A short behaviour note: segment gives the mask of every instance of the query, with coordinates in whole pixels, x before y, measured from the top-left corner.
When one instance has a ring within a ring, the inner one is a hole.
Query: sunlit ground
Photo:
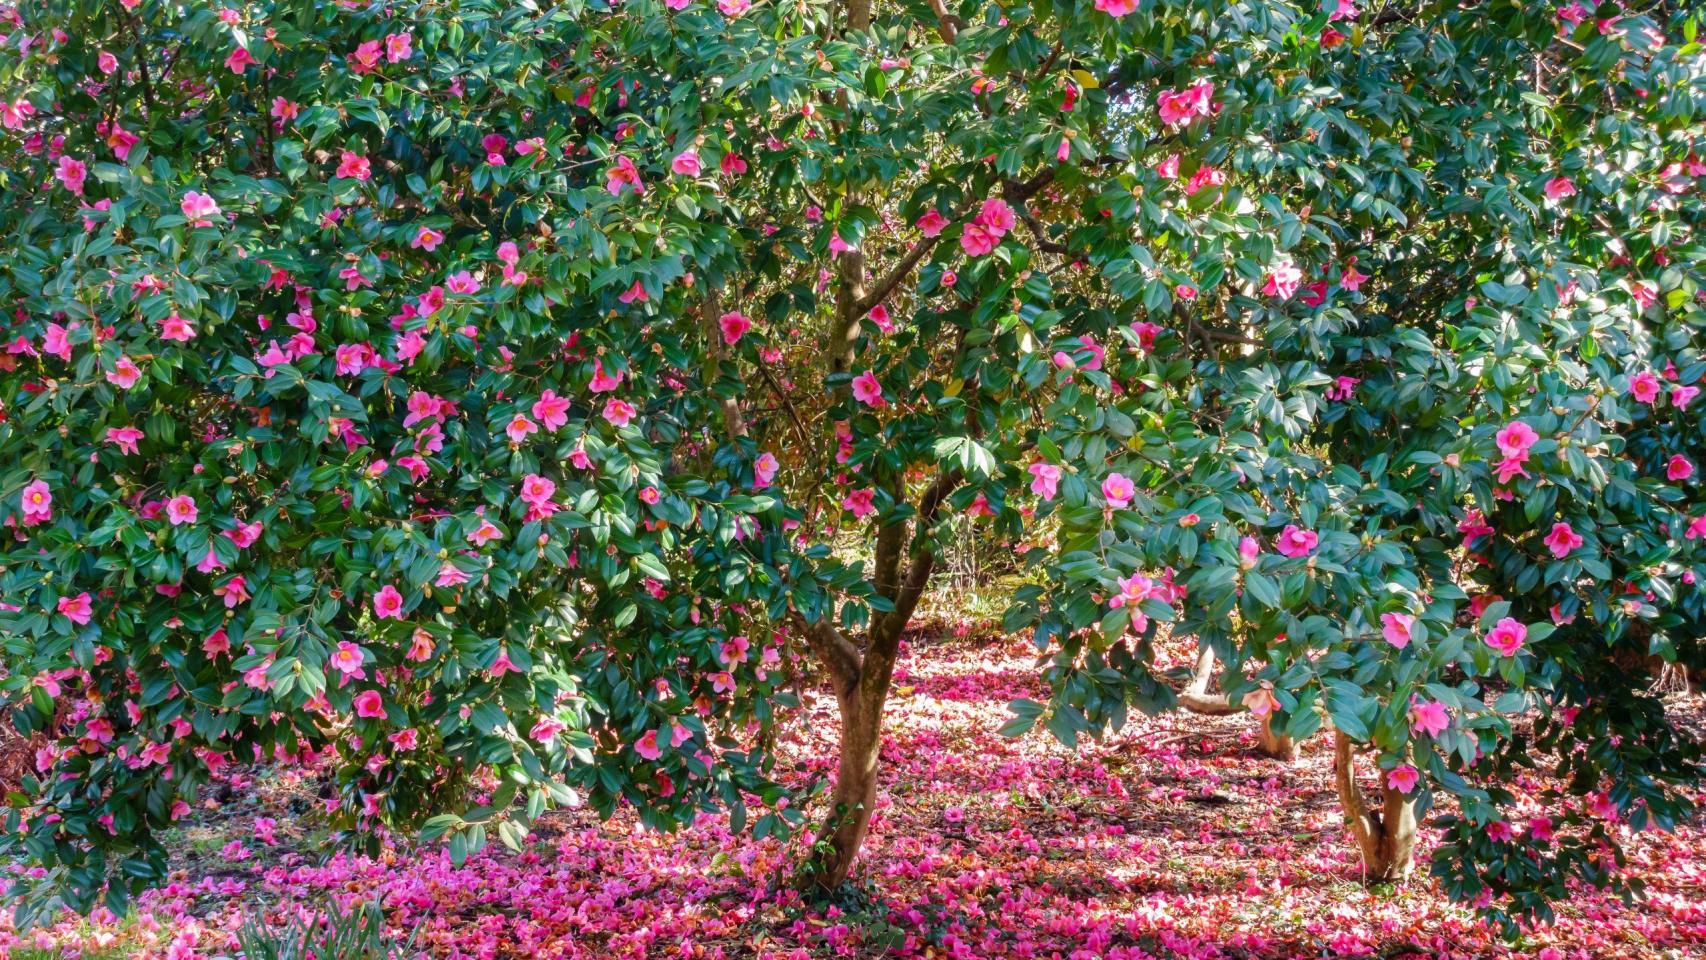
[[[313,787],[302,774],[273,774],[235,790],[172,840],[181,869],[173,885],[145,898],[136,917],[72,922],[14,937],[13,960],[137,957],[185,960],[223,956],[245,911],[301,910],[328,894],[352,900],[380,895],[394,924],[437,958],[813,958],[846,957],[1185,958],[1404,957],[1675,958],[1706,956],[1706,853],[1698,820],[1674,834],[1630,837],[1631,868],[1650,883],[1648,900],[1632,908],[1587,891],[1560,905],[1560,923],[1514,944],[1503,944],[1421,878],[1398,890],[1364,888],[1332,794],[1328,744],[1318,737],[1289,765],[1256,756],[1250,719],[1181,716],[1141,719],[1117,737],[1072,753],[1040,732],[1014,741],[996,735],[1012,698],[1037,695],[1029,650],[1022,641],[944,636],[936,632],[913,637],[897,675],[884,754],[884,792],[856,891],[832,907],[802,908],[786,882],[799,847],[729,835],[722,820],[709,818],[679,837],[640,832],[625,818],[604,825],[578,814],[552,814],[522,856],[494,846],[457,870],[440,848],[370,859],[325,856],[327,836],[317,825]],[[800,779],[828,771],[836,726],[833,703],[815,696],[783,741]],[[271,846],[255,834],[258,816],[276,821]],[[1699,715],[1699,698],[1677,698],[1675,708]]]

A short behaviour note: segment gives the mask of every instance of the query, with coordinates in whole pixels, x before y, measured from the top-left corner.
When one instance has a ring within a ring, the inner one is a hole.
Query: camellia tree
[[[773,777],[769,735],[805,671],[822,675],[841,706],[841,760],[805,876],[827,888],[846,880],[875,808],[882,715],[901,638],[960,513],[1024,548],[1032,582],[1016,593],[1008,627],[1033,631],[1055,698],[1016,706],[1015,731],[1040,721],[1068,743],[1178,699],[1152,661],[1157,630],[1193,635],[1228,668],[1219,693],[1263,716],[1275,740],[1333,725],[1344,805],[1373,880],[1404,875],[1417,817],[1453,797],[1435,867],[1454,896],[1533,915],[1573,877],[1610,881],[1619,820],[1666,825],[1683,813],[1696,753],[1645,691],[1647,657],[1693,660],[1702,626],[1698,416],[1702,69],[1692,21],[1660,4],[1637,14],[1542,4],[1042,3],[471,2],[182,4],[56,0],[8,10],[0,103],[1,295],[13,309],[0,384],[0,492],[10,533],[0,573],[5,699],[37,767],[10,799],[4,842],[48,868],[36,904],[113,902],[164,876],[158,836],[223,764],[330,755],[339,823],[370,839],[406,827],[465,855],[494,833],[513,845],[550,805],[628,806],[661,829],[718,806],[762,836],[805,822]],[[1556,765],[1572,796],[1520,824],[1500,783],[1537,762]],[[1371,808],[1354,770],[1361,752],[1377,756],[1382,799]]]

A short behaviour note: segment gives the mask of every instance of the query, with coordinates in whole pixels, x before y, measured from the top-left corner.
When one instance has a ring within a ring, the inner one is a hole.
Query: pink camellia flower
[[[546,389],[541,394],[539,399],[532,405],[531,412],[545,430],[554,432],[566,424],[571,403],[568,398],[558,396],[554,390]]]
[[[1241,702],[1252,714],[1258,717],[1265,717],[1279,710],[1281,705],[1273,693],[1270,685],[1265,684],[1244,695]]]
[[[594,372],[588,386],[589,391],[595,393],[614,391],[621,383],[623,376],[621,370],[612,375],[605,372],[602,361],[594,360]]]
[[[92,617],[92,606],[91,595],[85,591],[74,597],[59,597],[56,607],[58,613],[64,616],[73,623],[79,625],[85,625],[89,623]]]
[[[984,492],[979,491],[966,509],[966,514],[972,517],[993,517],[997,515]]]
[[[368,158],[348,150],[343,150],[336,172],[336,176],[342,178],[352,178],[362,182],[371,178],[371,164]]]
[[[539,743],[548,745],[554,741],[559,733],[566,729],[566,725],[554,717],[546,716],[535,723],[529,732],[529,738]]]
[[[1529,450],[1539,439],[1538,434],[1525,422],[1518,420],[1508,424],[1496,433],[1495,440],[1499,451],[1507,457],[1525,458]]]
[[[556,489],[555,483],[548,478],[541,475],[530,473],[525,477],[521,486],[519,496],[521,500],[533,506],[537,506],[550,500]]]
[[[1276,548],[1282,555],[1293,558],[1300,558],[1312,554],[1318,546],[1318,536],[1315,531],[1302,529],[1295,525],[1287,525],[1276,540]]]
[[[696,149],[690,148],[677,154],[671,161],[671,168],[674,173],[681,176],[696,177],[700,174],[702,168],[700,158]]]
[[[1386,783],[1388,788],[1404,794],[1412,793],[1419,781],[1419,771],[1411,764],[1401,764],[1388,771]]]
[[[1584,541],[1583,537],[1576,533],[1568,522],[1557,522],[1542,542],[1550,549],[1554,558],[1562,558],[1581,546]]]
[[[1344,401],[1350,401],[1355,393],[1356,386],[1361,382],[1360,378],[1353,377],[1346,375],[1341,375],[1324,390],[1324,394],[1329,400]]]
[[[23,487],[21,499],[22,523],[27,526],[39,524],[52,520],[52,496],[49,486],[45,481],[38,479]]]
[[[97,56],[97,65],[103,74],[109,76],[117,70],[118,66],[118,61],[115,55],[110,52],[102,49]]]
[[[363,718],[382,719],[386,717],[386,712],[382,696],[377,690],[366,690],[354,697],[353,705],[357,716]]]
[[[194,191],[187,191],[180,204],[182,215],[189,221],[191,226],[202,227],[211,226],[211,218],[219,216],[221,212],[219,207],[210,195]]]
[[[627,426],[636,415],[637,411],[633,406],[625,401],[615,398],[610,398],[606,403],[602,413],[603,417],[615,427],[620,428]]]
[[[171,313],[160,322],[160,337],[164,340],[180,342],[186,342],[194,338],[195,332],[193,325],[188,321],[176,313]]]
[[[1205,188],[1223,186],[1227,181],[1227,176],[1225,172],[1213,166],[1205,164],[1197,169],[1185,184],[1184,191],[1187,196],[1194,196]]]
[[[842,503],[843,508],[853,513],[856,518],[862,519],[875,511],[874,501],[875,491],[872,487],[853,490],[846,494]]]
[[[482,286],[479,281],[470,271],[462,270],[454,273],[447,277],[445,283],[446,288],[454,293],[468,295],[478,294]]]
[[[387,584],[378,591],[373,598],[373,605],[375,616],[379,618],[403,619],[403,598],[400,592],[392,585]]]
[[[1341,270],[1340,284],[1343,289],[1352,292],[1357,292],[1362,284],[1370,279],[1369,275],[1360,273],[1355,266],[1356,257],[1350,257]]]
[[[775,456],[768,451],[759,455],[754,464],[754,481],[753,485],[755,489],[762,489],[771,485],[779,468],[779,464]]]
[[[1655,403],[1661,391],[1661,384],[1657,376],[1650,371],[1642,371],[1630,379],[1629,392],[1637,401],[1651,405]]]
[[[55,176],[70,193],[80,196],[83,194],[87,173],[87,167],[85,163],[68,155],[63,155],[59,157]]]
[[[880,382],[872,370],[867,370],[852,381],[852,392],[855,399],[864,404],[873,408],[880,408],[886,405],[886,401],[883,396]]]
[[[1059,481],[1062,475],[1061,467],[1044,462],[1035,462],[1026,469],[1033,479],[1030,486],[1031,491],[1046,501],[1051,501],[1057,494]]]
[[[1526,459],[1526,453],[1522,456],[1508,457],[1494,465],[1496,477],[1499,484],[1508,484],[1518,476],[1527,477],[1531,476],[1524,466]]]
[[[1548,200],[1555,201],[1569,198],[1577,194],[1577,187],[1569,177],[1559,176],[1547,181],[1544,187],[1544,195]]]
[[[1679,454],[1671,456],[1667,462],[1666,475],[1668,480],[1675,481],[1687,480],[1694,472],[1694,465],[1685,456]]]
[[[637,169],[631,159],[622,155],[606,172],[606,189],[613,196],[620,196],[624,189],[629,189],[638,194],[644,193],[644,187]]]
[[[246,578],[241,575],[234,575],[223,584],[215,587],[213,591],[216,596],[221,596],[226,609],[233,609],[250,598]]]
[[[1014,228],[1017,222],[1015,212],[1007,202],[998,198],[991,198],[984,201],[975,220],[990,229],[998,238]]]
[[[1249,569],[1255,566],[1261,552],[1260,542],[1253,536],[1243,536],[1240,541],[1238,549],[1240,561],[1240,568]]]
[[[1109,506],[1116,509],[1123,509],[1128,506],[1135,495],[1135,485],[1131,480],[1118,472],[1108,474],[1102,484],[1102,493]]]
[[[80,325],[74,323],[69,327],[63,326],[57,323],[49,322],[43,337],[43,352],[69,362],[72,357],[72,346],[69,338],[72,331]]]
[[[365,655],[361,647],[349,641],[339,641],[328,660],[331,668],[347,677],[352,676],[363,676],[362,667]]]
[[[442,232],[422,226],[410,243],[411,248],[422,249],[432,253],[444,241],[445,236]]]
[[[739,311],[724,313],[719,319],[719,326],[726,345],[733,345],[738,343],[744,334],[752,328],[752,321]]]
[[[1114,18],[1119,18],[1127,15],[1138,9],[1139,4],[1138,0],[1095,0],[1094,9],[1103,12]]]
[[[505,432],[511,441],[518,444],[524,442],[529,435],[538,431],[538,427],[524,415],[517,413],[506,427]]]
[[[1656,285],[1649,281],[1635,281],[1630,284],[1630,295],[1637,303],[1641,310],[1645,310],[1650,307],[1657,301],[1658,289]]]
[[[1677,409],[1686,409],[1689,405],[1701,392],[1701,388],[1693,386],[1678,385],[1673,388],[1671,392],[1672,405]]]
[[[1289,258],[1280,258],[1267,273],[1262,289],[1262,294],[1284,300],[1290,299],[1295,293],[1303,278],[1303,274]]]
[[[373,72],[379,64],[381,57],[381,43],[377,40],[369,40],[358,44],[348,57],[351,71],[356,74],[363,75]]]
[[[120,427],[109,429],[106,434],[106,441],[118,446],[120,453],[135,454],[139,452],[138,441],[144,437],[143,431],[134,427]]]
[[[939,235],[948,224],[948,220],[935,208],[930,208],[916,221],[916,225],[923,235],[928,238],[933,238]]]
[[[1158,335],[1163,332],[1164,328],[1152,322],[1140,321],[1130,325],[1130,329],[1137,335],[1139,347],[1146,351],[1153,351]]]
[[[198,508],[195,499],[188,495],[178,495],[167,501],[165,511],[168,519],[172,526],[195,523],[198,517]]]
[[[247,67],[255,62],[254,57],[245,47],[239,46],[232,50],[225,61],[225,66],[234,74],[240,75],[244,73]]]
[[[961,246],[969,256],[982,256],[992,252],[998,245],[1000,237],[981,224],[974,222],[966,225],[963,229],[961,237]]]
[[[1484,642],[1505,657],[1514,656],[1525,643],[1528,629],[1525,625],[1510,616],[1499,620],[1484,638]]]
[[[1450,715],[1444,704],[1434,701],[1418,701],[1413,701],[1409,711],[1409,716],[1412,732],[1436,737],[1450,726]]]
[[[661,749],[658,742],[657,731],[649,730],[636,741],[634,748],[637,754],[643,759],[650,761],[656,761],[661,755]]]
[[[1385,640],[1397,649],[1404,649],[1412,639],[1414,626],[1416,618],[1410,614],[1394,612],[1381,614],[1382,634]]]
[[[1176,91],[1164,91],[1157,96],[1157,107],[1161,120],[1168,125],[1177,125],[1189,122],[1194,117],[1207,117],[1211,115],[1213,86],[1209,81],[1200,81],[1182,90]]]
[[[385,41],[386,58],[388,62],[394,64],[408,59],[412,53],[412,35],[408,33],[388,34]]]
[[[127,356],[121,354],[114,363],[113,370],[105,373],[105,378],[111,383],[121,389],[129,390],[140,378],[142,370]]]

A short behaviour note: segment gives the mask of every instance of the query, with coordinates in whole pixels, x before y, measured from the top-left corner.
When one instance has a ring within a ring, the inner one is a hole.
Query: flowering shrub
[[[1084,338],[1057,363],[1053,430],[1036,444],[1031,488],[1058,519],[1061,555],[1036,551],[1052,582],[1023,595],[1007,626],[1036,625],[1056,693],[1050,705],[1019,703],[1018,729],[1041,718],[1066,741],[1170,700],[1148,668],[1155,620],[1200,639],[1230,665],[1225,692],[1297,739],[1330,723],[1337,743],[1341,799],[1373,880],[1405,876],[1417,817],[1444,804],[1447,833],[1432,866],[1452,895],[1520,914],[1543,915],[1567,877],[1605,883],[1619,858],[1612,822],[1668,828],[1691,809],[1675,788],[1698,777],[1698,746],[1665,717],[1648,660],[1702,662],[1706,505],[1695,470],[1706,450],[1696,399],[1705,370],[1701,287],[1702,69],[1694,21],[1625,16],[1611,5],[1427,5],[1371,18],[1343,2],[1305,23],[1272,8],[1223,33],[1171,33],[1179,49],[1165,65],[1141,69],[1162,90],[1138,118],[1126,197],[1102,193],[1100,220],[1085,208],[1061,241],[1086,255],[1102,302],[1142,306],[1137,324],[1067,327]],[[1501,783],[1537,763],[1554,767],[1571,785],[1538,807],[1517,803]],[[1380,787],[1378,809],[1364,804],[1354,771],[1360,752]]]
[[[12,11],[6,54],[20,81],[7,92],[7,301],[16,315],[7,339],[0,431],[8,536],[0,587],[11,722],[37,740],[36,768],[6,821],[8,841],[44,864],[74,905],[162,879],[157,832],[184,811],[208,772],[229,763],[337,752],[335,807],[346,826],[423,826],[460,857],[493,832],[512,842],[551,804],[637,805],[650,826],[671,827],[711,802],[740,809],[777,800],[763,743],[787,673],[764,611],[776,602],[777,500],[750,489],[752,450],[705,444],[700,328],[667,312],[686,299],[689,267],[714,277],[733,257],[670,244],[651,209],[604,177],[635,168],[616,151],[650,139],[619,120],[632,78],[595,86],[594,39],[559,15],[473,6],[447,18],[428,5],[357,11],[310,3],[247,8],[149,4],[72,4],[35,23]],[[755,821],[764,831],[800,814],[782,809]],[[553,23],[558,39],[518,44]]]
[[[1159,625],[1196,636],[1230,666],[1226,692],[1296,738],[1333,724],[1345,807],[1374,879],[1404,875],[1414,823],[1443,794],[1457,800],[1435,868],[1455,896],[1531,913],[1570,876],[1605,880],[1614,847],[1603,820],[1673,823],[1696,757],[1643,688],[1642,657],[1696,660],[1701,629],[1698,383],[1702,76],[1693,20],[1515,2],[1363,12],[1350,3],[1230,2],[898,7],[687,0],[612,5],[259,3],[232,7],[74,1],[9,15],[2,109],[9,330],[0,485],[12,532],[0,578],[10,717],[41,749],[5,826],[77,906],[160,879],[157,832],[223,763],[336,752],[335,811],[349,827],[421,827],[459,860],[494,831],[513,845],[546,806],[583,801],[666,828],[715,803],[763,835],[802,822],[770,777],[767,743],[799,653],[809,651],[841,705],[841,762],[810,872],[825,886],[845,878],[874,808],[882,715],[902,631],[929,582],[953,512],[1019,544],[1035,581],[1016,594],[1008,628],[1033,631],[1056,696],[1015,709],[1069,741],[1175,699],[1149,665]],[[1552,754],[1577,794],[1519,831],[1501,779]],[[1383,811],[1367,811],[1353,773],[1360,744],[1379,756]]]

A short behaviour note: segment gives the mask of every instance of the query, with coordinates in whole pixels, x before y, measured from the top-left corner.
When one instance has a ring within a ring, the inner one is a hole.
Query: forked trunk
[[[1346,821],[1359,847],[1364,867],[1364,882],[1371,884],[1403,881],[1411,874],[1417,825],[1414,801],[1401,792],[1382,785],[1382,808],[1378,812],[1369,808],[1356,781],[1353,742],[1343,733],[1335,729],[1335,783]]]
[[[1200,641],[1198,656],[1191,681],[1178,696],[1179,703],[1186,710],[1198,714],[1218,716],[1237,714],[1246,710],[1242,703],[1233,703],[1225,693],[1212,694],[1208,692],[1213,680],[1216,658],[1212,647]],[[1272,714],[1263,715],[1257,750],[1266,756],[1287,761],[1296,760],[1298,753],[1297,745],[1292,738],[1275,732],[1272,727]]]

